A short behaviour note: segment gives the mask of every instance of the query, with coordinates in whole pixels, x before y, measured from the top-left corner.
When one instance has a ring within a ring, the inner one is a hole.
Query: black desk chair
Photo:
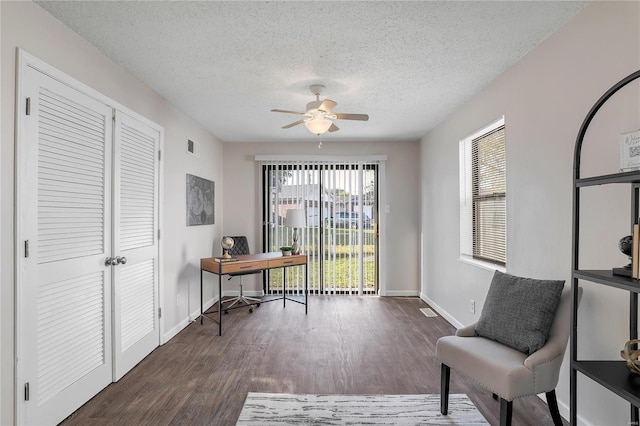
[[[254,307],[260,307],[260,299],[251,297],[245,297],[243,294],[243,275],[258,274],[262,271],[254,271],[252,272],[238,272],[229,274],[228,280],[238,276],[240,277],[239,290],[239,294],[237,297],[226,300],[223,301],[223,308],[225,314],[235,305],[239,303],[250,307],[249,312],[252,313]],[[232,256],[250,254],[249,244],[246,236],[232,236],[234,244],[232,248],[227,251]],[[227,302],[230,305],[224,306]]]

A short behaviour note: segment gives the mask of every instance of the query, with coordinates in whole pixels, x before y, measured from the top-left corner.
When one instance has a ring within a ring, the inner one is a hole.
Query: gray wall
[[[429,133],[421,142],[421,171],[423,252],[421,294],[455,323],[466,325],[478,319],[493,272],[459,261],[458,141],[503,115],[506,122],[507,177],[507,271],[516,275],[566,280],[569,287],[571,274],[572,179],[574,145],[578,130],[586,114],[598,98],[617,81],[640,68],[640,2],[593,2],[523,59]],[[629,188],[591,188],[584,196],[582,214],[583,267],[607,269],[627,263],[616,247],[619,238],[629,233]],[[580,310],[580,355],[583,359],[596,358],[619,359],[619,352],[628,338],[628,294],[584,282],[585,292]],[[596,118],[587,135],[583,153],[583,176],[616,172],[619,167],[619,133],[640,129],[640,82],[616,95]],[[578,413],[582,419],[592,424],[623,425],[628,423],[629,404],[584,377],[579,376]],[[567,354],[558,388],[558,397],[566,417],[569,395]],[[476,315],[470,313],[469,299],[476,299]]]

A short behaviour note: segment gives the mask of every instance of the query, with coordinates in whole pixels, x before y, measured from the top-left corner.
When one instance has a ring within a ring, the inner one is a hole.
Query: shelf
[[[640,183],[640,170],[633,171],[592,177],[577,179],[575,182],[576,187],[583,187],[607,184],[620,183]]]
[[[640,293],[640,280],[618,275],[614,275],[611,270],[574,270],[573,273],[574,278],[581,279],[606,285],[635,293]]]
[[[640,376],[633,373],[628,369],[624,361],[572,361],[572,367],[626,400],[636,407],[640,407]]]

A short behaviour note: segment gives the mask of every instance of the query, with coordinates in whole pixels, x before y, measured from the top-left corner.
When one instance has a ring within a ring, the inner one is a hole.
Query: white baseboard
[[[196,310],[198,311],[191,312],[188,317],[179,322],[178,324],[164,334],[162,344],[167,343],[170,339],[174,337],[181,331],[185,328],[193,321],[199,318],[200,314],[200,310]],[[207,301],[203,305],[203,311],[205,311],[214,305],[218,300],[216,295],[215,297]]]
[[[416,297],[419,295],[418,291],[414,290],[387,290],[384,295],[384,296],[389,297]]]
[[[188,326],[191,321],[189,318],[186,318],[180,322],[170,330],[169,330],[164,334],[163,339],[164,337],[163,344],[168,342],[171,338],[175,337],[178,333]]]
[[[458,321],[444,309],[429,298],[423,293],[420,293],[420,298],[426,303],[430,306],[441,316],[456,328],[462,328],[464,325]]]

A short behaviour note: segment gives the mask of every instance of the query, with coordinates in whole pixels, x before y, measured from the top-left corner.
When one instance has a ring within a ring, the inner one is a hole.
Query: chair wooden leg
[[[444,416],[448,414],[448,398],[449,394],[450,372],[450,367],[442,363],[441,370],[441,412]]]
[[[555,390],[550,391],[545,393],[550,413],[554,423],[554,426],[562,426],[563,424],[562,418],[560,415],[557,403],[557,399],[556,397]]]
[[[500,426],[511,426],[512,418],[512,401],[508,401],[500,397]]]

